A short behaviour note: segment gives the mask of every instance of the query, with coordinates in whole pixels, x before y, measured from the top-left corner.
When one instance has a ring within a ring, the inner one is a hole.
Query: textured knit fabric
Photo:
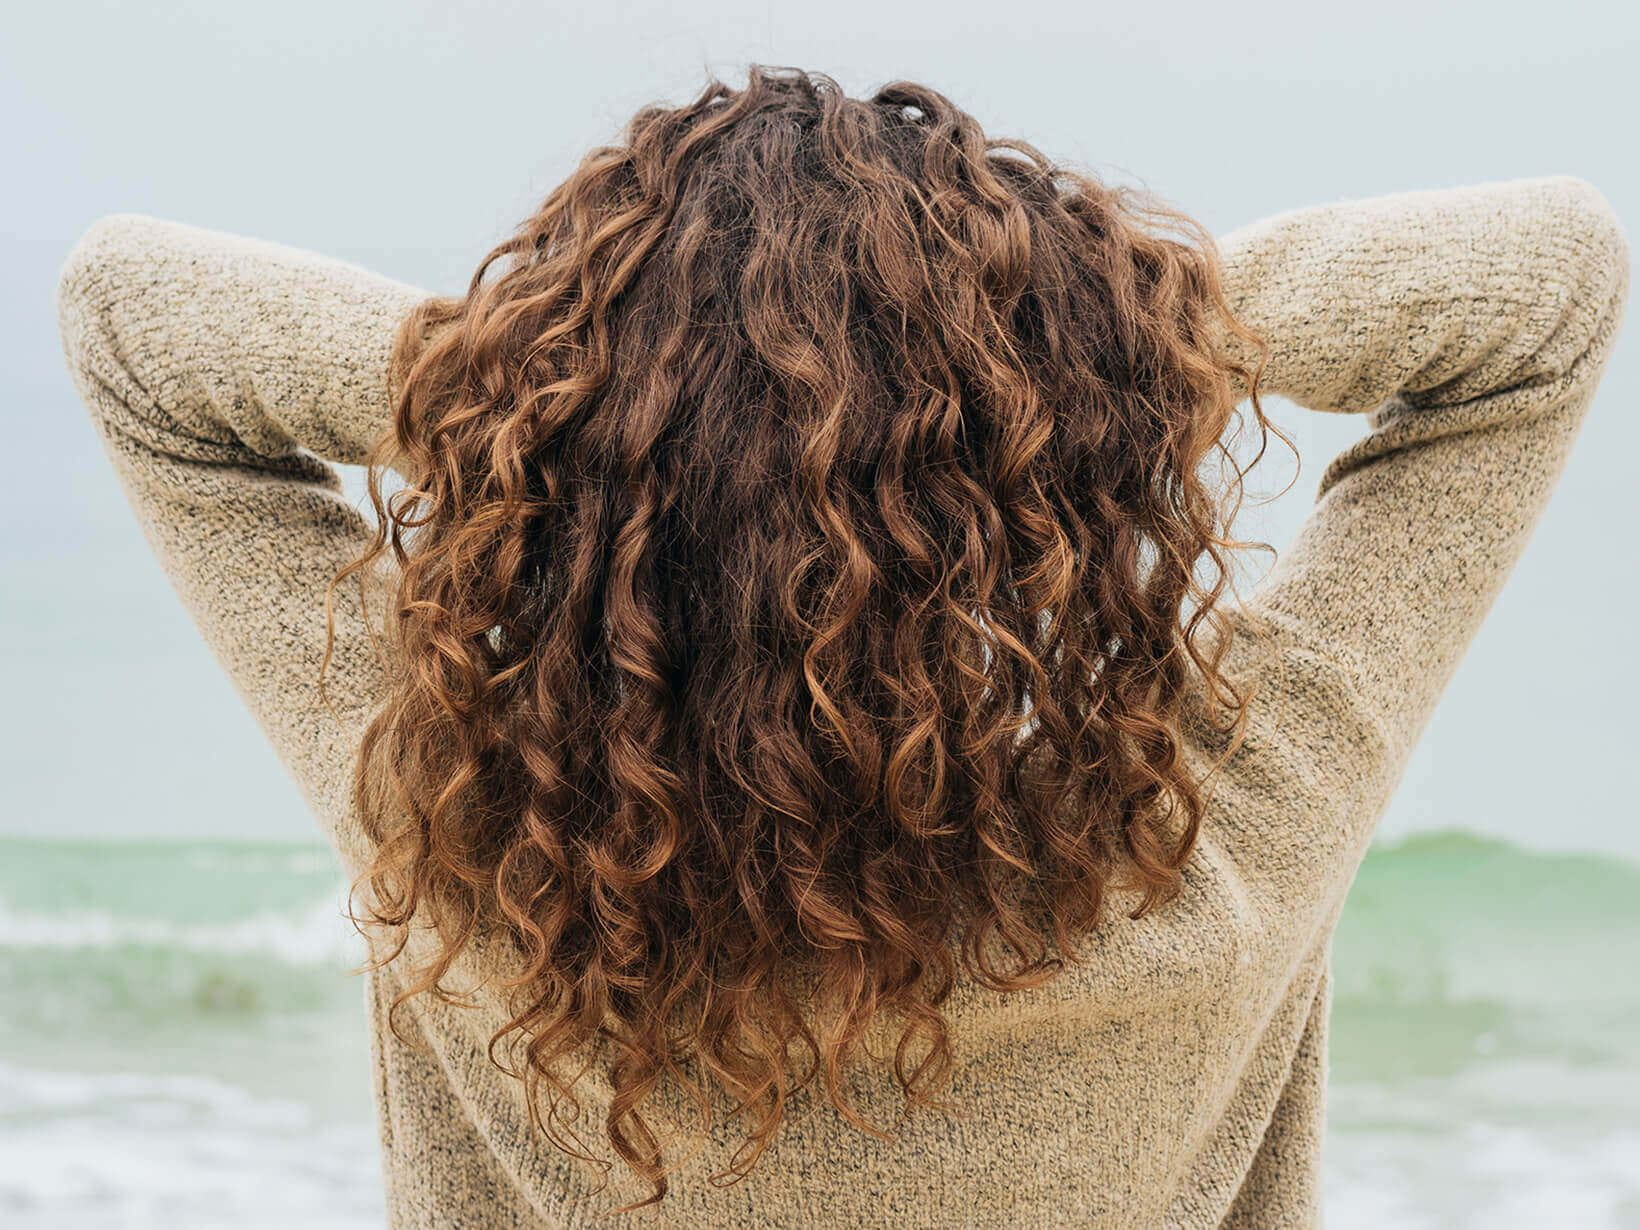
[[[722,1190],[705,1181],[740,1139],[731,1124],[681,1169],[664,1204],[628,1220],[683,1226],[1304,1226],[1318,1223],[1331,936],[1349,885],[1416,738],[1549,499],[1608,356],[1629,288],[1627,238],[1603,197],[1583,180],[1549,177],[1331,203],[1272,216],[1221,238],[1233,308],[1274,343],[1266,389],[1315,410],[1364,414],[1365,434],[1325,466],[1314,512],[1265,580],[1238,605],[1231,674],[1257,687],[1245,741],[1220,773],[1180,898],[1137,922],[1117,915],[1084,942],[1080,962],[1041,989],[1004,996],[962,985],[950,1006],[959,1058],[948,1112],[917,1113],[887,1142],[860,1135],[824,1105],[800,1099],[775,1146],[743,1183]],[[317,697],[326,580],[364,544],[368,525],[342,492],[331,463],[358,463],[389,421],[388,352],[395,325],[425,292],[310,253],[137,215],[115,215],[92,226],[65,263],[58,306],[67,359],[136,513],[193,618],[299,784],[349,871],[371,856],[350,797],[353,752],[384,680],[351,587],[342,589],[328,712]],[[366,977],[389,1206],[394,1227],[508,1227],[607,1224],[612,1207],[642,1192],[618,1167],[600,1191],[600,1172],[531,1138],[518,1082],[487,1062],[484,1045],[503,1019],[480,955],[466,961],[473,1007],[412,1001],[406,1041],[385,1028],[384,1006],[399,988],[394,968]],[[897,1106],[880,1080],[860,1076],[861,1099],[881,1123]],[[1212,735],[1192,720],[1190,752],[1207,763]],[[589,1142],[599,1144],[596,1076],[587,1087]]]

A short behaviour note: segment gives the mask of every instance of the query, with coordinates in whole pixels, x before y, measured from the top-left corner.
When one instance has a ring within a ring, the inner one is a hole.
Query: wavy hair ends
[[[413,917],[436,925],[436,954],[405,976],[403,1001],[431,992],[481,936],[504,939],[517,1011],[491,1043],[516,1046],[532,1116],[559,1147],[590,1158],[561,1128],[589,1054],[608,1074],[607,1146],[662,1199],[677,1155],[644,1112],[661,1085],[675,1082],[709,1125],[725,1098],[745,1137],[722,1181],[744,1177],[774,1137],[790,1099],[810,1087],[868,1132],[845,1080],[874,1021],[897,1031],[891,1071],[909,1104],[932,1105],[955,1060],[944,1002],[961,975],[1002,993],[1050,979],[1120,885],[1150,910],[1176,895],[1203,811],[1205,783],[1184,757],[1180,714],[1194,679],[1229,733],[1239,729],[1247,700],[1222,672],[1233,517],[1244,475],[1223,441],[1245,391],[1264,434],[1257,375],[1215,339],[1259,340],[1230,315],[1208,234],[1142,194],[1054,164],[1026,143],[993,139],[941,93],[902,81],[853,99],[822,74],[753,68],[743,89],[713,81],[688,105],[641,110],[618,144],[596,150],[476,272],[464,297],[429,300],[404,322],[395,356],[396,418],[369,471],[378,535],[341,577],[393,562],[388,693],[359,747],[356,786],[380,856],[367,873],[370,923],[404,939]],[[383,496],[389,463],[408,485]]]

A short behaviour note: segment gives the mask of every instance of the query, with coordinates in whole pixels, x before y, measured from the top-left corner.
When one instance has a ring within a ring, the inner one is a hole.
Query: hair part
[[[1221,611],[1243,474],[1223,441],[1245,391],[1263,433],[1257,376],[1217,339],[1260,340],[1231,316],[1208,233],[1145,195],[1054,164],[1026,143],[993,139],[941,93],[902,81],[855,100],[824,74],[754,68],[740,90],[713,81],[688,105],[642,109],[617,145],[596,149],[478,269],[464,297],[427,300],[403,323],[394,357],[394,424],[370,462],[376,539],[336,580],[393,562],[389,691],[358,749],[357,798],[379,841],[367,920],[404,942],[413,918],[434,925],[439,941],[396,1004],[432,992],[480,936],[507,940],[518,1009],[491,1042],[518,1045],[533,1120],[559,1148],[588,1157],[563,1129],[586,1054],[601,1054],[613,1090],[604,1130],[615,1155],[664,1196],[670,1151],[643,1113],[664,1081],[689,1094],[707,1122],[724,1094],[746,1140],[723,1179],[743,1177],[774,1138],[789,1099],[811,1085],[865,1131],[844,1080],[875,1020],[899,1030],[891,1070],[909,1105],[932,1105],[954,1062],[944,1003],[959,975],[1004,993],[1050,979],[1119,884],[1140,894],[1139,914],[1175,897],[1204,809],[1204,787],[1181,754],[1180,709],[1195,678],[1230,731],[1239,730],[1247,699],[1220,670],[1231,632]],[[408,484],[388,498],[380,481],[390,465]],[[1217,452],[1224,482],[1200,473]]]

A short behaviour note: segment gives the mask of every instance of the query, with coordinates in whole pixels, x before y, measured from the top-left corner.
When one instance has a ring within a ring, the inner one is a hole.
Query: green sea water
[[[0,846],[0,1224],[9,1227],[367,1227],[381,1224],[381,1200],[359,980],[344,976],[360,952],[342,912],[341,878],[321,846],[207,843],[83,844],[7,840]],[[1640,1227],[1640,867],[1601,856],[1539,854],[1462,832],[1437,832],[1374,848],[1360,871],[1335,942],[1327,1178],[1329,1227]]]

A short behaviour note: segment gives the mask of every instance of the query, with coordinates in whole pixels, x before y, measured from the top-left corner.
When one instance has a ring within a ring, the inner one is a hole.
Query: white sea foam
[[[0,949],[102,949],[137,946],[200,952],[270,956],[295,965],[354,965],[365,955],[362,940],[342,912],[340,899],[328,896],[303,908],[284,912],[268,911],[223,922],[183,924],[168,920],[123,916],[96,910],[55,913],[20,912],[0,899]]]
[[[224,1083],[196,1076],[89,1075],[0,1066],[0,1223],[14,1229],[115,1227],[197,1230],[228,1225],[255,1230],[300,1226],[324,1230],[357,1230],[382,1224],[381,1197],[375,1135],[369,1123],[325,1121],[300,1102],[255,1097]]]
[[[1568,1134],[1542,1127],[1480,1123],[1444,1139],[1391,1130],[1337,1134],[1328,1142],[1327,1224],[1335,1230],[1376,1230],[1389,1225],[1401,1230],[1458,1230],[1482,1225],[1491,1230],[1539,1230],[1543,1227],[1576,1227],[1580,1230],[1623,1230],[1640,1224],[1640,1131]]]
[[[1547,1226],[1610,1230],[1640,1226],[1640,1120],[1635,1113],[1640,1080],[1629,1074],[1579,1065],[1561,1058],[1515,1056],[1438,1078],[1367,1084],[1343,1082],[1332,1087],[1327,1149],[1329,1224],[1335,1230],[1365,1230],[1394,1225],[1399,1230],[1445,1230],[1484,1225],[1491,1230],[1535,1230]]]

